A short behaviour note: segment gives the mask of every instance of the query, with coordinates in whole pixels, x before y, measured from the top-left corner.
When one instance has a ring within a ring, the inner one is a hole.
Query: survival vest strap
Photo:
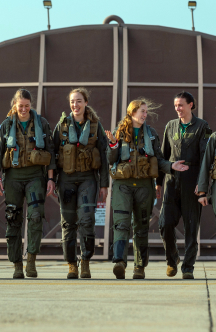
[[[70,115],[67,117],[65,112],[63,112],[61,117],[60,120],[61,125],[59,135],[61,142],[62,147],[66,144],[76,144],[84,146],[91,145],[92,138],[94,137],[94,141],[97,140],[98,121],[96,122],[92,122],[88,119],[85,123],[84,127],[80,136],[78,140],[78,138],[76,128],[73,117]]]

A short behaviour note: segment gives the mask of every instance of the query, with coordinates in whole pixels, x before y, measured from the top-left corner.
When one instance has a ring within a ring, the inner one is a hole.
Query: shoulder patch
[[[174,140],[178,140],[179,138],[179,133],[178,135],[177,131],[173,137]]]

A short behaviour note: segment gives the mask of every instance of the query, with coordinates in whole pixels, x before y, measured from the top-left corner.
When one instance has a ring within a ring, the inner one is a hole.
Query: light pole
[[[195,31],[194,22],[193,12],[196,8],[196,1],[189,1],[188,4],[189,9],[191,9],[192,19],[192,31]]]
[[[48,29],[49,31],[51,27],[50,22],[49,13],[49,9],[53,8],[52,7],[52,2],[50,1],[43,1],[43,4],[46,9],[47,7],[48,19]]]

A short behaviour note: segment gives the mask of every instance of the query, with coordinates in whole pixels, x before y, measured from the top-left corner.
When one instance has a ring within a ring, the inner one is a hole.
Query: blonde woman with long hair
[[[153,128],[146,124],[147,114],[154,115],[152,111],[157,105],[150,101],[144,98],[131,101],[127,109],[127,114],[112,134],[110,131],[105,131],[109,141],[109,147],[107,151],[107,157],[110,164],[110,174],[113,179],[113,184],[112,201],[114,229],[113,258],[114,265],[113,272],[117,279],[124,279],[126,266],[132,214],[133,212],[133,225],[134,270],[133,279],[145,279],[145,274],[144,269],[148,263],[149,252],[148,247],[148,239],[149,221],[152,211],[155,197],[155,183],[154,178],[158,177],[158,169],[166,173],[171,174],[172,170],[183,171],[187,170],[188,166],[183,165],[183,161],[178,161],[174,163],[164,160],[160,147],[160,142],[157,133]]]
[[[47,120],[40,116],[36,112],[32,107],[32,97],[29,91],[25,89],[19,89],[15,94],[11,102],[11,109],[1,126],[0,155],[0,165],[2,173],[2,181],[0,178],[0,195],[2,196],[4,190],[5,194],[7,228],[6,232],[8,256],[9,260],[14,263],[15,271],[12,278],[24,278],[22,256],[22,235],[23,211],[24,198],[26,198],[27,207],[28,229],[27,259],[26,274],[27,277],[37,277],[37,273],[35,264],[36,256],[39,253],[43,229],[44,209],[45,198],[47,189],[47,196],[54,195],[55,184],[53,178],[53,171],[56,167],[55,162],[54,147],[50,133],[51,131]],[[46,173],[48,173],[48,180],[46,174]]]

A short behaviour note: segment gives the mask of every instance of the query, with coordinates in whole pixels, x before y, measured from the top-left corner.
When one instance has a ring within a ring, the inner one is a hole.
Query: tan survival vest
[[[61,142],[61,145],[59,149],[58,161],[57,163],[58,167],[63,168],[63,171],[68,174],[71,174],[75,172],[83,172],[92,170],[100,168],[101,164],[100,152],[96,147],[98,126],[98,122],[90,122],[90,132],[87,145],[83,145],[79,143],[75,144],[70,144],[69,139],[69,129],[70,121],[67,117],[62,124],[61,122],[60,132],[59,134]]]
[[[216,155],[214,158],[214,161],[211,167],[210,172],[210,176],[214,181],[216,178]]]
[[[144,147],[143,132],[138,142],[138,144],[136,147],[133,141],[129,143],[130,151],[130,159],[123,161],[121,159],[119,164],[118,162],[116,169],[112,167],[109,172],[113,179],[117,179],[138,178],[158,178],[158,162],[155,156],[152,157],[145,154]],[[122,145],[125,143],[122,141]],[[143,154],[139,153],[142,152]]]
[[[48,151],[36,149],[36,145],[34,137],[35,135],[35,131],[31,129],[34,128],[34,121],[32,118],[29,123],[26,134],[23,134],[18,121],[16,124],[16,136],[17,144],[19,147],[18,165],[13,165],[13,156],[15,148],[7,148],[2,161],[2,168],[6,169],[11,167],[16,168],[26,167],[36,165],[41,165],[45,166],[50,164],[51,155]]]

